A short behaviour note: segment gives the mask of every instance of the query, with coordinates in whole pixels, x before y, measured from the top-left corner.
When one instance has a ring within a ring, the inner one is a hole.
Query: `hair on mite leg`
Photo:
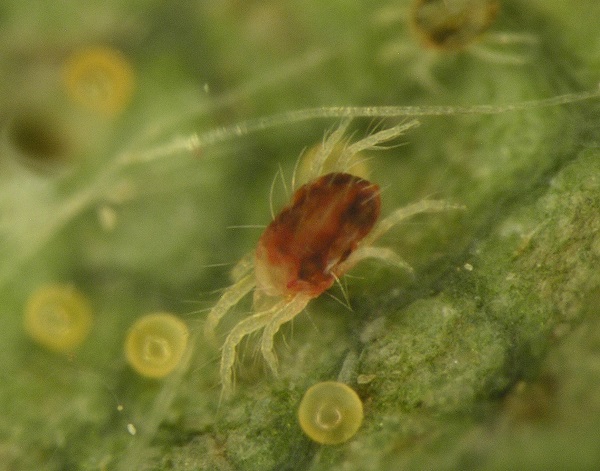
[[[274,207],[274,201],[275,187],[278,177],[281,181],[286,196],[289,200],[290,193],[286,182],[285,181],[283,169],[279,163],[278,170],[272,180],[269,193],[269,204],[271,216],[271,219],[274,219],[276,214]]]
[[[270,309],[256,313],[237,323],[228,334],[221,348],[220,375],[222,386],[221,398],[227,398],[233,390],[233,366],[235,362],[236,352],[236,348],[244,337],[263,328],[269,324],[270,320],[280,312],[291,306],[283,300],[273,305]],[[269,367],[276,372],[276,359],[272,356],[269,353],[265,359]],[[261,349],[263,356],[265,352]]]
[[[300,312],[304,309],[312,297],[308,295],[297,295],[272,317],[264,328],[261,343],[261,352],[267,364],[275,376],[277,376],[278,362],[273,347],[274,339],[275,335],[283,324],[290,321]]]
[[[321,146],[317,151],[308,170],[308,176],[307,180],[312,180],[318,175],[323,174],[323,168],[327,159],[331,154],[336,145],[341,142],[350,124],[351,120],[349,117],[341,121],[339,125],[323,142]]]
[[[381,149],[381,144],[395,139],[402,135],[407,131],[419,125],[418,120],[411,120],[386,129],[375,132],[353,143],[345,142],[339,152],[334,162],[329,169],[327,167],[328,172],[347,172],[352,165],[353,158],[359,153],[367,150],[371,151]],[[329,158],[336,149],[336,146],[342,144],[346,132],[352,119],[348,118],[342,121],[336,130],[330,134],[313,156],[309,166],[306,178],[307,181],[313,180],[325,173],[325,165]]]
[[[329,292],[325,292],[329,297],[347,309],[352,312],[353,311],[349,297],[348,288],[346,284],[342,283],[342,280],[338,277],[334,275],[335,282],[338,286],[343,296],[343,300]]]
[[[253,291],[253,313],[233,326],[227,334],[222,346],[219,372],[222,385],[222,400],[232,393],[237,349],[243,339],[261,330],[260,351],[267,366],[276,376],[278,368],[278,361],[274,349],[274,339],[283,324],[289,322],[303,310],[311,300],[320,296],[359,262],[367,258],[373,258],[411,272],[411,267],[389,248],[374,247],[372,243],[395,225],[416,214],[458,209],[462,206],[442,201],[426,200],[396,211],[379,222],[381,190],[378,185],[358,176],[346,173],[346,168],[358,152],[382,149],[384,145],[418,124],[416,120],[406,122],[375,132],[353,142],[343,140],[351,120],[345,118],[337,128],[327,135],[309,163],[307,181],[294,192],[288,205],[275,215],[260,237],[252,259],[245,255],[233,271],[238,272],[233,284],[225,290],[208,315],[204,327],[206,337],[212,340],[216,338],[215,331],[223,317],[248,294]],[[325,174],[325,164],[331,157],[330,166]]]

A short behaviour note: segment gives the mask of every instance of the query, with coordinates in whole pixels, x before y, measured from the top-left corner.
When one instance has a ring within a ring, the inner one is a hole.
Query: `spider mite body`
[[[254,290],[253,312],[233,326],[227,335],[221,349],[220,374],[223,398],[233,391],[233,376],[237,347],[244,337],[262,330],[260,345],[262,355],[271,370],[277,374],[277,358],[274,352],[274,338],[282,325],[290,321],[304,309],[311,300],[319,296],[360,261],[370,258],[410,271],[411,267],[390,248],[372,246],[374,242],[397,224],[417,214],[461,208],[444,201],[424,200],[396,210],[380,220],[380,191],[378,185],[346,172],[362,151],[382,149],[382,143],[392,140],[419,123],[412,121],[379,131],[352,143],[343,138],[350,121],[346,119],[322,143],[318,149],[309,155],[306,183],[295,192],[290,203],[275,216],[260,238],[254,251],[242,258],[232,271],[234,283],[225,290],[208,315],[204,327],[206,339],[214,341],[216,329],[221,319],[250,292]]]
[[[300,292],[315,298],[329,288],[343,273],[339,266],[357,247],[359,242],[371,231],[380,214],[380,202],[379,187],[359,177],[345,173],[330,173],[300,187],[293,196],[292,202],[275,217],[260,237],[255,255],[256,294],[291,297]]]
[[[471,67],[468,62],[456,61],[456,58],[464,54],[494,64],[522,65],[533,60],[538,52],[539,39],[530,33],[502,31],[495,27],[501,11],[501,0],[412,0],[410,6],[401,6],[399,2],[395,1],[379,9],[373,17],[373,22],[378,34],[389,27],[394,39],[384,41],[376,54],[380,62],[395,67],[402,63],[401,71],[410,81],[415,80],[424,88],[437,93],[443,92],[446,87],[437,73],[449,67],[458,67],[455,72],[465,73],[465,67]],[[399,25],[402,33],[396,34]],[[404,29],[397,23],[405,23]],[[419,44],[416,48],[414,39]]]
[[[497,17],[500,7],[498,0],[456,0],[452,3],[445,0],[417,0],[414,4],[410,23],[415,33],[421,40],[426,47],[448,51],[464,49],[482,36],[491,26]]]

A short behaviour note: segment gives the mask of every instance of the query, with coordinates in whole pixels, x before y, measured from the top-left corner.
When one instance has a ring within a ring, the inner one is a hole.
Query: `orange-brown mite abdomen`
[[[300,187],[293,196],[292,202],[277,215],[262,234],[257,247],[255,265],[258,289],[271,296],[292,295],[299,293],[317,296],[330,287],[337,276],[342,276],[335,270],[356,248],[360,240],[371,231],[380,214],[379,186],[356,176],[344,173],[330,173]]]

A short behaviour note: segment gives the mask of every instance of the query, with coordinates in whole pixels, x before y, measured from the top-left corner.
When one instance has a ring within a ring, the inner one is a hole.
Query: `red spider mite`
[[[274,217],[261,236],[254,251],[242,258],[233,270],[234,283],[226,289],[209,313],[204,328],[207,339],[215,341],[215,330],[224,315],[254,289],[253,313],[235,324],[227,335],[221,349],[220,374],[223,396],[228,396],[233,391],[233,367],[235,363],[237,347],[245,336],[263,330],[260,345],[262,355],[272,371],[277,374],[277,358],[274,352],[274,337],[282,325],[291,320],[306,307],[309,302],[320,295],[359,262],[367,258],[373,258],[409,271],[411,267],[390,248],[372,246],[373,242],[398,223],[419,213],[443,211],[460,207],[444,201],[426,200],[398,209],[380,221],[380,191],[379,186],[347,172],[359,152],[380,148],[381,144],[395,138],[419,123],[412,121],[379,131],[353,143],[344,140],[343,136],[351,120],[345,120],[322,144],[310,158],[307,182],[294,193],[291,202]],[[326,173],[323,169],[332,167],[330,160],[334,161],[332,171]]]
[[[358,243],[371,231],[380,214],[380,203],[379,186],[359,177],[345,173],[329,173],[310,183],[305,184],[294,193],[291,203],[278,214],[260,237],[255,256],[255,269],[258,289],[268,295],[275,296],[279,294],[290,296],[300,293],[316,297],[329,288],[343,274],[339,267],[357,247]]]

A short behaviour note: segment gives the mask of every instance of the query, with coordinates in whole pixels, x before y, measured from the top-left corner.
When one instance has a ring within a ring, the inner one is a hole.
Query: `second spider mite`
[[[426,200],[398,209],[379,221],[380,207],[380,190],[376,184],[346,172],[359,152],[378,148],[382,144],[395,138],[419,123],[413,121],[382,130],[351,144],[343,139],[350,120],[346,119],[323,141],[322,145],[311,158],[306,183],[296,190],[290,203],[276,215],[260,237],[255,252],[244,257],[233,270],[235,283],[227,288],[209,313],[205,326],[205,335],[214,340],[214,331],[222,317],[254,288],[254,313],[236,324],[228,334],[223,344],[220,369],[223,396],[229,396],[233,388],[232,376],[237,346],[245,336],[262,329],[261,352],[271,371],[277,373],[277,359],[273,350],[274,337],[282,325],[292,319],[305,308],[309,301],[319,296],[360,261],[367,258],[374,258],[410,271],[411,267],[389,248],[372,246],[374,242],[396,224],[416,214],[457,209],[461,206],[438,200]],[[334,170],[324,174],[326,165]]]

